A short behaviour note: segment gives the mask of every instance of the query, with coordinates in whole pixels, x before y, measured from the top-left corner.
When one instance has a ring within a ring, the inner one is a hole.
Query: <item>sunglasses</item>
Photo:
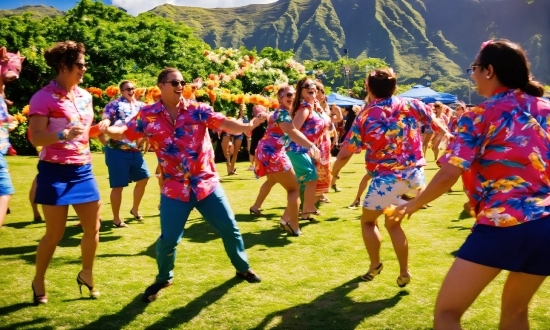
[[[87,67],[88,63],[83,63],[77,62],[73,64],[77,66],[79,70],[82,70]]]
[[[181,85],[182,87],[186,85],[186,82],[183,80],[179,81],[181,80],[174,80],[170,81],[166,81],[162,83],[170,83],[173,87],[177,87]]]
[[[295,96],[295,93],[288,93],[287,92],[286,97],[290,98]]]
[[[466,71],[468,75],[472,75],[475,71],[477,67],[481,67],[481,64],[479,63],[475,63],[471,64],[469,69],[466,70]]]
[[[315,83],[308,83],[310,84],[306,84],[302,85],[303,88],[308,89],[316,89],[317,87]]]
[[[129,88],[123,89],[123,91],[127,91],[130,92],[135,90],[135,87],[133,87]]]

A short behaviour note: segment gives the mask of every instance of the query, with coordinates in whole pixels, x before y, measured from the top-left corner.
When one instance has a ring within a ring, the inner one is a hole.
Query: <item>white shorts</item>
[[[410,168],[396,174],[377,176],[373,178],[362,204],[365,209],[381,211],[391,205],[401,205],[407,202],[400,197],[404,194],[420,189],[425,182],[425,177],[423,168]]]

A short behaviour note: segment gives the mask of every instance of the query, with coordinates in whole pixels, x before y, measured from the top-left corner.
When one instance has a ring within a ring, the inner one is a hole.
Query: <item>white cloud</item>
[[[142,12],[147,11],[163,4],[168,4],[182,6],[186,6],[210,8],[235,7],[245,6],[251,4],[263,4],[275,2],[277,0],[112,0],[113,5],[126,9],[131,14],[136,15]]]

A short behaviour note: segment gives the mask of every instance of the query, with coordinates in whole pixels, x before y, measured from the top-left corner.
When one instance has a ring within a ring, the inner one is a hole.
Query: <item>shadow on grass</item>
[[[457,226],[448,226],[447,229],[456,229],[460,231],[467,230],[471,230],[471,227]]]
[[[257,330],[269,328],[270,329],[329,329],[350,330],[354,329],[365,319],[374,316],[378,314],[386,309],[394,307],[404,296],[408,295],[408,291],[399,291],[394,297],[367,302],[357,302],[345,296],[350,292],[358,287],[359,283],[357,279],[353,279],[330,291],[318,297],[309,303],[299,305],[267,315],[264,319],[257,327],[253,328]]]
[[[141,300],[141,292],[127,305],[119,311],[114,314],[104,315],[99,318],[93,322],[86,325],[77,329],[81,330],[112,329],[122,329],[134,320],[141,314],[142,314],[148,305]]]
[[[9,325],[5,327],[0,327],[0,330],[9,330],[25,328],[29,328],[29,327],[37,329],[46,330],[55,329],[54,327],[50,326],[40,326],[40,323],[43,323],[49,321],[48,319],[44,318],[38,318],[32,320],[15,323]]]
[[[256,245],[260,245],[268,247],[283,247],[291,243],[286,236],[281,235],[281,231],[279,228],[277,222],[277,227],[268,230],[264,230],[257,232],[241,233],[246,247],[248,249]],[[203,221],[195,222],[185,229],[184,237],[190,241],[196,243],[202,243],[221,238],[220,236],[211,225]],[[302,224],[301,227],[303,228],[309,224]]]
[[[220,285],[213,288],[188,303],[184,306],[178,308],[171,311],[163,318],[146,328],[146,330],[165,329],[170,329],[179,328],[186,323],[187,323],[197,316],[201,311],[219,300],[233,287],[243,281],[234,276],[233,278]]]
[[[455,250],[455,251],[450,252],[450,256],[451,255],[454,257],[456,257],[459,250]]]

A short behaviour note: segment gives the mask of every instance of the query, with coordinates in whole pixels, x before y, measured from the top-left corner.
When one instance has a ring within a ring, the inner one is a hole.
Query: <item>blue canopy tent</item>
[[[327,103],[330,105],[335,104],[340,107],[344,107],[356,105],[364,105],[365,101],[349,97],[335,93],[332,93],[327,96]]]
[[[435,91],[428,87],[421,85],[416,85],[411,89],[397,96],[419,99],[426,103],[432,103],[438,101],[445,104],[456,103],[458,100],[456,96],[448,93],[439,93]]]

